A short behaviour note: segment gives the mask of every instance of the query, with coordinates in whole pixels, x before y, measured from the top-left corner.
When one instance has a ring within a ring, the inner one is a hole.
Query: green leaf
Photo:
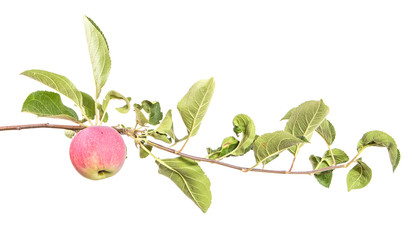
[[[251,118],[244,114],[239,114],[233,119],[234,131],[238,137],[238,134],[242,133],[243,135],[242,139],[241,139],[239,144],[236,149],[232,152],[232,155],[239,156],[243,155],[249,150],[250,150],[253,143],[256,137],[255,126]]]
[[[197,82],[192,86],[184,97],[180,101],[177,106],[179,112],[183,120],[188,132],[188,137],[191,137],[197,134],[202,120],[205,115],[214,92],[215,84],[214,80],[215,79],[211,78],[207,80],[201,80]]]
[[[103,120],[101,121],[105,123],[108,121],[109,117],[107,111],[105,114],[102,106],[102,105],[98,103],[97,106],[99,113],[99,120]]]
[[[26,112],[34,114],[40,117],[45,117],[63,119],[72,121],[79,122],[76,112],[72,109],[66,106],[62,103],[61,98],[59,94],[53,92],[43,91],[37,91],[32,93],[28,96],[23,104],[22,112]]]
[[[104,112],[106,111],[110,101],[114,99],[123,100],[125,101],[126,105],[122,107],[116,108],[120,113],[128,113],[130,108],[130,103],[129,99],[125,97],[121,94],[117,92],[112,90],[107,93],[104,99],[102,104],[102,108]]]
[[[300,139],[285,131],[275,131],[277,132],[263,134],[257,138],[253,144],[253,149],[255,154],[256,162],[266,164],[272,160],[285,150],[302,143],[304,143],[304,141]]]
[[[347,181],[348,191],[350,191],[354,189],[360,189],[368,185],[372,177],[372,172],[370,168],[360,159],[357,160],[357,165],[354,166],[349,172],[347,176]]]
[[[81,92],[83,101],[82,100],[82,105],[85,111],[86,116],[91,120],[93,120],[95,117],[95,102],[93,98],[89,95],[87,93]]]
[[[149,152],[145,151],[140,145],[140,150],[139,152],[140,158],[146,158],[149,154]],[[144,144],[144,146],[147,150],[151,152],[151,151],[153,147],[150,145]]]
[[[72,139],[76,134],[76,132],[71,130],[65,130],[64,132],[65,136],[69,138],[70,139]]]
[[[157,139],[163,141],[167,143],[172,143],[173,139],[175,141],[177,141],[177,139],[174,132],[173,127],[172,117],[171,110],[169,110],[164,118],[155,131],[151,132],[153,133],[150,135]]]
[[[322,169],[333,165],[333,159],[330,150],[326,151],[323,157],[322,158],[317,156],[311,155],[309,159],[311,163],[314,170]],[[317,179],[320,184],[328,188],[329,188],[332,178],[333,174],[333,170],[329,170],[324,172],[316,173],[314,175],[316,179]],[[349,158],[345,152],[339,149],[335,149],[337,148],[331,150],[336,163],[337,164],[346,163],[349,159]]]
[[[316,130],[317,133],[325,140],[328,145],[332,145],[334,141],[336,136],[336,132],[334,127],[331,122],[325,119],[319,126]]]
[[[147,100],[144,100],[141,104],[140,109],[144,109],[149,115],[148,122],[152,125],[158,125],[163,118],[163,113],[161,112],[161,108],[159,102],[151,102]]]
[[[394,171],[397,167],[399,163],[400,159],[400,152],[397,147],[397,145],[394,139],[389,135],[381,131],[371,131],[366,133],[365,133],[359,142],[357,148],[358,152],[359,152],[364,148],[369,146],[386,147],[388,150],[391,163]]]
[[[65,77],[54,73],[42,70],[33,70],[29,70],[20,74],[29,77],[42,83],[48,86],[69,98],[74,101],[77,106],[82,107],[82,96],[81,92],[77,90],[77,89],[71,81]]]
[[[130,103],[132,98],[131,97],[127,97],[126,100],[127,100],[125,105],[121,107],[116,108],[116,110],[119,110],[117,111],[121,113],[125,113],[129,112],[130,108]]]
[[[159,173],[171,179],[183,192],[189,198],[205,213],[208,209],[211,203],[211,199],[210,182],[208,178],[203,171],[195,161],[181,157],[171,159],[165,159],[156,162],[159,167]]]
[[[333,156],[335,159],[335,163],[338,164],[344,163],[349,161],[349,157],[348,156],[343,150],[335,148],[336,149],[332,149]],[[333,165],[333,161],[332,156],[329,150],[327,151],[326,151],[323,157],[323,160],[327,162],[329,166],[331,166]]]
[[[109,50],[107,42],[102,32],[96,24],[88,17],[84,15],[84,22],[85,30],[89,52],[91,62],[95,81],[96,93],[96,99],[98,99],[102,88],[105,84],[108,78],[111,67],[111,60],[109,54]]]
[[[319,183],[323,186],[327,188],[329,188],[332,180],[333,174],[333,170],[329,170],[329,171],[322,172],[314,174],[315,177]],[[314,170],[321,169],[330,166],[327,162],[320,157],[312,155],[311,155],[309,159],[310,160]]]
[[[207,148],[207,151],[210,159],[217,159],[227,155],[231,153],[232,155],[236,149],[239,145],[239,142],[235,137],[231,136],[232,137],[228,137],[223,140],[221,146],[215,150],[211,149],[212,148]]]
[[[290,109],[281,120],[281,121],[284,120],[289,120],[289,119],[294,111],[295,111],[296,107],[291,109]]]
[[[145,116],[140,109],[141,109],[139,105],[138,104],[135,104],[133,105],[134,109],[135,113],[136,111],[136,123],[140,125],[141,126],[146,126],[144,125],[148,124],[148,120]]]
[[[284,130],[301,139],[305,142],[309,141],[311,138],[313,133],[325,119],[325,118],[329,112],[329,108],[324,103],[321,99],[320,101],[308,101],[300,105],[292,111],[288,121]],[[299,148],[304,144],[300,144],[300,145],[292,147],[289,151],[293,152],[297,151],[297,148]]]

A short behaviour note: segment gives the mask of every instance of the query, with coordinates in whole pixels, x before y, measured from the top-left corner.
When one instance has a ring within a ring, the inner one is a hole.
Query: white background
[[[356,154],[356,144],[364,132],[379,129],[395,137],[402,155],[399,167],[393,174],[386,149],[369,148],[361,155],[373,172],[372,182],[364,189],[347,192],[346,181],[347,169],[336,170],[330,190],[320,186],[312,176],[245,173],[215,165],[200,163],[212,183],[213,202],[207,214],[203,214],[169,179],[157,173],[157,167],[152,159],[140,159],[132,141],[127,138],[128,157],[122,170],[114,177],[100,181],[91,181],[80,176],[71,165],[68,153],[70,140],[64,137],[62,130],[42,129],[0,132],[0,239],[274,239],[325,238],[342,239],[383,238],[412,239],[413,205],[413,156],[412,151],[414,52],[414,6],[411,1],[313,1],[115,1],[67,1],[1,1],[0,6],[0,53],[1,111],[0,126],[35,123],[63,123],[19,112],[27,95],[36,90],[49,90],[44,85],[18,74],[29,69],[43,69],[61,74],[72,80],[78,88],[93,95],[94,85],[81,14],[86,14],[98,24],[108,40],[112,61],[110,77],[103,91],[116,90],[138,102],[146,99],[159,101],[164,112],[172,108],[177,136],[184,136],[185,130],[175,105],[195,81],[212,77],[216,79],[216,90],[208,112],[197,135],[189,143],[185,152],[204,157],[206,147],[217,147],[224,137],[232,135],[232,119],[236,114],[245,113],[253,119],[259,134],[283,129],[285,123],[278,121],[289,109],[305,101],[323,99],[330,108],[329,120],[336,126],[337,138],[333,146],[343,149],[352,157]],[[322,155],[326,148],[322,140],[315,135],[311,144],[303,148],[294,170],[311,169],[308,159],[309,154]],[[111,109],[109,125],[134,125],[134,113],[122,115]],[[273,169],[287,169],[292,155],[285,153],[267,166]],[[253,153],[240,158],[226,159],[228,163],[250,167],[254,162]],[[171,157],[157,150],[158,157]],[[114,102],[110,105],[112,109],[122,102]],[[67,98],[64,104],[73,105]]]

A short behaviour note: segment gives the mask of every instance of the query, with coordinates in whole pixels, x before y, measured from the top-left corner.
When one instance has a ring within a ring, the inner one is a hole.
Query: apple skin
[[[93,180],[100,180],[115,175],[122,167],[126,157],[126,147],[122,137],[115,129],[107,126],[92,126],[82,130],[74,136],[71,143],[69,152],[71,161],[76,170],[84,177]]]

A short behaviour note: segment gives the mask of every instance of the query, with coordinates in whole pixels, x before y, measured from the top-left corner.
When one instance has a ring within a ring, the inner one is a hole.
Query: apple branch
[[[203,162],[207,162],[238,170],[244,172],[250,172],[248,171],[257,172],[279,174],[295,174],[310,175],[340,168],[347,168],[360,154],[362,150],[349,162],[344,164],[331,166],[315,170],[303,171],[292,171],[274,170],[255,168],[250,169],[245,167],[238,166],[230,164],[216,160],[205,158],[195,156],[180,152],[168,147],[166,147],[157,143],[147,140],[146,143],[161,150],[183,157],[191,159],[196,161]],[[4,126],[0,126],[0,131],[20,130],[29,129],[42,128],[63,129],[68,130],[79,131],[86,128],[85,126],[75,125],[60,125],[54,124],[44,123],[42,124],[30,124],[22,125]],[[130,136],[135,134],[132,129],[113,127],[116,130],[121,134]]]

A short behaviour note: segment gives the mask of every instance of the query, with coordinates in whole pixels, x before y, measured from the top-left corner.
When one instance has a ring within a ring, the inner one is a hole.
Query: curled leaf
[[[233,119],[234,131],[237,135],[241,133],[243,134],[243,136],[239,144],[236,149],[232,152],[232,155],[239,156],[243,155],[244,154],[251,149],[253,143],[256,137],[255,126],[252,119],[246,115],[244,114],[239,114]]]
[[[222,142],[221,146],[215,150],[211,149],[212,148],[207,148],[208,155],[210,159],[217,159],[221,158],[225,156],[231,156],[228,154],[232,154],[237,147],[239,146],[239,142],[235,137],[231,136],[226,138],[222,141]]]
[[[371,146],[384,147],[388,149],[390,159],[394,172],[397,167],[399,163],[400,159],[400,152],[394,139],[389,135],[388,134],[381,131],[372,131],[365,133],[359,142],[357,148],[358,152],[362,150],[363,148]]]
[[[130,98],[127,98],[125,97],[121,94],[117,92],[112,90],[107,93],[104,99],[102,104],[102,108],[104,112],[106,111],[110,101],[114,99],[122,100],[125,101],[125,106],[117,108],[116,109],[121,113],[128,113],[130,108]]]

